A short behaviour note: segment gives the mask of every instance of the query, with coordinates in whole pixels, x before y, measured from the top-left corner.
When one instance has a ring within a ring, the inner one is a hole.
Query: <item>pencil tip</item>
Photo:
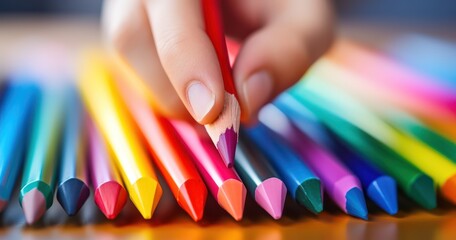
[[[314,214],[320,214],[323,210],[323,203],[321,193],[322,192],[321,187],[321,183],[319,179],[313,178],[312,179],[306,180],[298,186],[295,193],[296,195],[296,201],[300,204],[304,206]]]
[[[273,177],[264,181],[259,185],[257,187],[255,191],[255,201],[276,220],[281,218],[282,216],[287,190],[287,189],[283,182],[277,178]]]
[[[116,218],[123,208],[126,202],[127,198],[127,193],[124,187],[115,181],[109,181],[101,185],[95,190],[94,197],[95,202],[104,215],[109,219],[113,219]]]
[[[355,187],[350,190],[347,193],[345,197],[346,199],[346,209],[347,213],[351,215],[362,219],[367,220],[368,214],[365,199],[363,193],[359,188]]]
[[[133,184],[129,190],[130,197],[132,201],[136,207],[143,217],[145,219],[150,219],[162,195],[162,189],[158,182],[151,178],[142,177]]]
[[[453,203],[456,203],[456,175],[455,175],[451,177],[442,185],[442,193],[445,198]]]
[[[369,198],[390,215],[393,215],[397,213],[398,209],[397,193],[397,189],[395,180],[388,176],[381,176],[373,181],[367,188],[367,194]]]
[[[423,207],[430,210],[436,208],[437,203],[436,196],[436,191],[434,181],[428,176],[423,174],[423,175],[416,177],[414,182],[411,185],[408,194],[412,199],[418,203]]]
[[[223,208],[237,221],[241,220],[243,216],[244,207],[246,195],[246,191],[245,187],[241,181],[234,179],[230,179],[225,181],[219,189],[217,196],[217,200],[220,206]]]
[[[5,200],[0,200],[0,211],[1,213],[7,204],[7,201]]]
[[[72,216],[76,215],[87,199],[90,193],[88,186],[84,182],[79,179],[75,178],[71,178],[63,182],[57,189],[57,199],[60,204],[68,215]]]
[[[21,206],[22,206],[26,221],[28,224],[32,224],[39,220],[44,214],[46,210],[46,201],[45,197],[42,192],[41,193],[38,189],[34,188],[28,192],[22,197]]]
[[[226,129],[226,131],[222,134],[221,134],[217,143],[217,148],[224,162],[228,167],[232,167],[234,160],[235,153],[238,139],[238,134],[234,131],[233,127]]]
[[[198,221],[202,219],[204,213],[204,209],[207,197],[207,190],[204,184],[201,180],[192,179],[187,181],[180,187],[178,196],[177,201],[182,208],[191,216],[194,221]]]

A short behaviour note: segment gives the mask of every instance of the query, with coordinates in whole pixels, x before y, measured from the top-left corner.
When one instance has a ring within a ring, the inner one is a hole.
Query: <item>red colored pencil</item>
[[[213,123],[205,125],[207,131],[213,142],[217,148],[223,160],[228,167],[233,166],[236,147],[239,133],[240,111],[240,107],[235,88],[233,79],[231,66],[229,60],[220,10],[220,4],[218,0],[202,0],[202,3],[205,21],[206,31],[213,45],[216,52],[223,78],[225,91],[224,108],[218,118]]]
[[[96,128],[92,120],[87,117],[86,122],[89,134],[89,165],[91,181],[95,190],[94,191],[94,200],[96,204],[102,212],[108,219],[112,219],[116,218],[123,208],[127,199],[127,192],[123,185],[121,178],[112,160],[109,155],[105,144],[99,132]]]
[[[121,94],[129,109],[131,114],[144,138],[153,157],[155,164],[160,170],[178,203],[193,219],[194,221],[198,221],[202,219],[207,196],[207,190],[205,185],[191,159],[175,134],[170,123],[162,117],[155,114],[147,103],[137,95],[124,83],[118,81]]]
[[[211,142],[209,138],[199,137],[197,131],[188,123],[176,121],[172,121],[171,123],[174,127],[192,155],[196,165],[207,185],[211,193],[221,207],[225,209],[234,219],[238,221],[242,219],[246,194],[246,188],[233,169],[226,167],[223,162],[219,154]]]

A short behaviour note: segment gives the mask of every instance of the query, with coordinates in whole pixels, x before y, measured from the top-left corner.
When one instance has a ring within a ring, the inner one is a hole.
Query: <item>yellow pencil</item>
[[[332,110],[357,126],[399,154],[412,164],[431,177],[439,185],[443,195],[449,200],[456,204],[456,164],[427,145],[413,137],[391,126],[384,121],[348,95],[343,93],[341,90],[326,82],[321,80],[317,72],[313,72],[305,82],[300,83],[297,87],[317,94],[332,104]]]
[[[109,64],[102,53],[94,51],[88,54],[83,58],[84,62],[80,78],[79,85],[83,98],[91,115],[104,137],[115,157],[115,162],[124,182],[130,197],[132,201],[145,219],[150,219],[162,195],[162,189],[153,170],[151,162],[145,151],[141,146],[139,140],[134,131],[134,125],[128,117],[127,112],[122,105],[119,95],[113,84],[113,80],[108,68]]]

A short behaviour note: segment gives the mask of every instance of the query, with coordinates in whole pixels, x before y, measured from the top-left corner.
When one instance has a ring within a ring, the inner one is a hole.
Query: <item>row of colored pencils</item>
[[[398,212],[397,187],[409,198],[425,209],[432,209],[437,206],[436,185],[447,201],[456,203],[456,135],[448,126],[454,126],[456,96],[442,84],[436,83],[386,57],[347,41],[340,41],[323,59],[319,61],[299,83],[260,111],[259,122],[256,126],[240,129],[241,134],[234,157],[234,168],[229,167],[206,132],[186,122],[167,119],[155,113],[146,97],[137,91],[114,70],[113,63],[103,53],[94,51],[85,56],[78,86],[55,86],[39,84],[36,76],[24,73],[12,75],[0,99],[0,211],[6,207],[21,175],[19,198],[27,223],[31,224],[39,220],[53,203],[54,196],[68,215],[74,216],[87,200],[92,187],[95,203],[108,219],[115,219],[129,198],[145,219],[151,218],[161,198],[162,188],[157,178],[156,171],[161,175],[180,207],[196,222],[203,218],[208,193],[236,220],[242,220],[247,194],[275,219],[281,218],[287,195],[312,213],[319,214],[324,210],[323,197],[324,193],[345,213],[363,219],[369,218],[365,196],[390,215]]]

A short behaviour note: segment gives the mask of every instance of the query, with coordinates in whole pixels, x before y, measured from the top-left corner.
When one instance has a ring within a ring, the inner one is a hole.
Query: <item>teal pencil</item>
[[[58,186],[57,189],[57,199],[68,215],[72,216],[76,214],[88,198],[90,191],[87,182],[88,180],[86,147],[87,141],[87,135],[83,125],[83,109],[79,94],[75,88],[71,87],[65,91],[66,95],[65,116],[63,138],[63,143],[61,151]]]
[[[29,122],[32,115],[32,111],[39,94],[39,90],[36,84],[23,82],[25,83],[10,83],[3,97],[3,101],[0,108],[0,168],[0,213],[4,208],[10,199],[20,171],[23,160],[23,156]]]
[[[63,114],[63,98],[58,89],[48,89],[44,90],[41,98],[38,102],[38,108],[33,121],[30,143],[28,147],[19,198],[20,203],[24,212],[27,223],[31,224],[40,219],[48,208],[52,206],[55,186],[57,163],[56,155],[60,136]]]

